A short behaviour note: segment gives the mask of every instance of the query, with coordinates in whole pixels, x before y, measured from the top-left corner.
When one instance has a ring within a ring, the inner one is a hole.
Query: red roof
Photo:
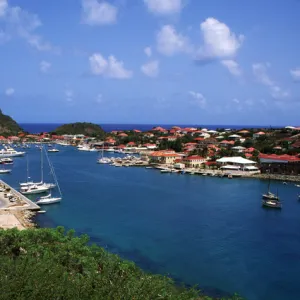
[[[300,162],[300,157],[296,156],[289,155],[285,154],[283,155],[269,154],[265,154],[261,153],[260,155],[259,153],[259,158],[274,160],[279,160],[291,162]]]
[[[234,145],[235,142],[234,141],[230,141],[224,140],[219,143],[222,144]]]
[[[200,156],[195,155],[191,155],[193,156],[190,156],[184,159],[187,160],[204,160],[204,158]]]
[[[134,143],[136,142],[131,142],[127,143],[127,145],[131,145],[131,146],[136,144]]]
[[[117,136],[122,137],[126,137],[129,136],[125,133],[121,133]]]
[[[0,140],[6,140],[6,138],[2,136],[0,136]]]
[[[133,131],[136,133],[141,133],[143,131],[135,129]]]
[[[252,147],[245,149],[245,151],[243,152],[247,153],[251,153],[255,151],[256,149]]]
[[[205,139],[203,138],[198,137],[193,139],[196,141],[203,141]]]

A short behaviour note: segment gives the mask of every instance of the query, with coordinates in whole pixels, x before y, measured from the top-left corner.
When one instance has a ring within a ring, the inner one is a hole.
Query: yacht
[[[4,165],[13,164],[13,160],[10,158],[3,158],[1,159],[0,160],[0,164],[6,164]]]
[[[49,189],[50,188],[44,185],[45,184],[40,185],[34,184],[35,185],[25,186],[21,187],[20,192],[21,193],[24,195],[38,194],[41,193],[47,192]]]
[[[275,200],[279,201],[279,199],[278,195],[276,195],[270,191],[270,179],[269,177],[268,188],[268,192],[262,195],[262,198],[266,200]]]
[[[2,158],[17,157],[24,156],[25,152],[19,152],[15,150],[12,148],[7,148],[5,149],[1,149],[0,152],[0,158]]]
[[[59,152],[59,150],[55,148],[51,148],[53,149],[49,149],[48,152]]]
[[[38,198],[36,203],[39,204],[43,205],[57,203],[61,201],[62,199],[62,197],[52,197],[51,193],[50,193],[46,196],[45,196]]]
[[[0,169],[0,174],[6,174],[11,173],[11,170],[9,169]]]

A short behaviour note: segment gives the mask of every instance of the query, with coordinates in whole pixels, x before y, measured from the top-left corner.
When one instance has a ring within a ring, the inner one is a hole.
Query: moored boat
[[[262,200],[262,206],[266,207],[273,208],[281,209],[282,207],[282,205],[280,201],[274,200]]]

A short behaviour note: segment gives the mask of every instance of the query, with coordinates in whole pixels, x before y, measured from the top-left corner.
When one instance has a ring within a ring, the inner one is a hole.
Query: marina
[[[284,207],[280,210],[261,207],[262,195],[267,192],[269,179],[261,180],[236,177],[231,180],[225,177],[207,175],[210,170],[205,170],[206,177],[186,170],[184,174],[171,172],[164,174],[154,167],[117,167],[107,164],[97,164],[102,153],[78,151],[75,147],[58,146],[60,152],[50,157],[63,194],[63,202],[42,206],[44,213],[37,215],[35,219],[38,225],[44,227],[53,227],[61,225],[89,235],[92,241],[125,258],[132,260],[146,270],[157,273],[168,274],[180,282],[192,285],[200,283],[200,288],[210,295],[219,296],[236,292],[248,299],[259,300],[268,299],[281,300],[284,296],[287,283],[291,292],[289,299],[296,299],[299,291],[297,277],[300,267],[297,260],[292,259],[300,246],[299,189],[294,183],[271,180],[271,192],[277,190]],[[26,177],[27,164],[26,157],[15,158],[11,175],[1,175],[9,185],[17,190]],[[32,147],[25,151],[29,159],[31,181],[39,182],[41,178],[40,150],[36,147]],[[126,154],[108,152],[103,155],[112,161],[125,158]],[[44,181],[51,183],[52,173],[45,168]],[[40,195],[28,195],[35,204]],[[281,281],[281,285],[273,285],[277,280]],[[59,198],[59,193],[51,195]],[[281,280],[285,273],[285,280]],[[274,260],[278,262],[275,267]]]

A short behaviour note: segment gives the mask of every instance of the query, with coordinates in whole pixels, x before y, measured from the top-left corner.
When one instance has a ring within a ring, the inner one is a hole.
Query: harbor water
[[[293,183],[272,182],[271,186],[272,192],[278,190],[283,206],[282,210],[261,208],[261,194],[267,191],[268,182],[255,179],[232,179],[182,174],[161,174],[158,170],[133,167],[124,167],[120,168],[96,163],[98,153],[78,151],[75,147],[61,147],[59,153],[49,153],[63,194],[63,199],[61,203],[41,207],[47,212],[38,216],[37,221],[41,227],[54,227],[59,225],[75,229],[77,233],[88,234],[92,241],[125,258],[134,261],[145,270],[171,276],[177,281],[190,285],[198,284],[202,290],[212,296],[227,295],[236,292],[247,299],[254,300],[266,300],[299,299],[300,291],[300,204],[297,197],[300,191]],[[19,183],[26,180],[26,157],[15,159],[12,174],[0,176],[16,189]],[[40,151],[36,148],[28,149],[29,173],[32,180],[40,181]],[[45,179],[51,179],[50,171],[45,160]]]

